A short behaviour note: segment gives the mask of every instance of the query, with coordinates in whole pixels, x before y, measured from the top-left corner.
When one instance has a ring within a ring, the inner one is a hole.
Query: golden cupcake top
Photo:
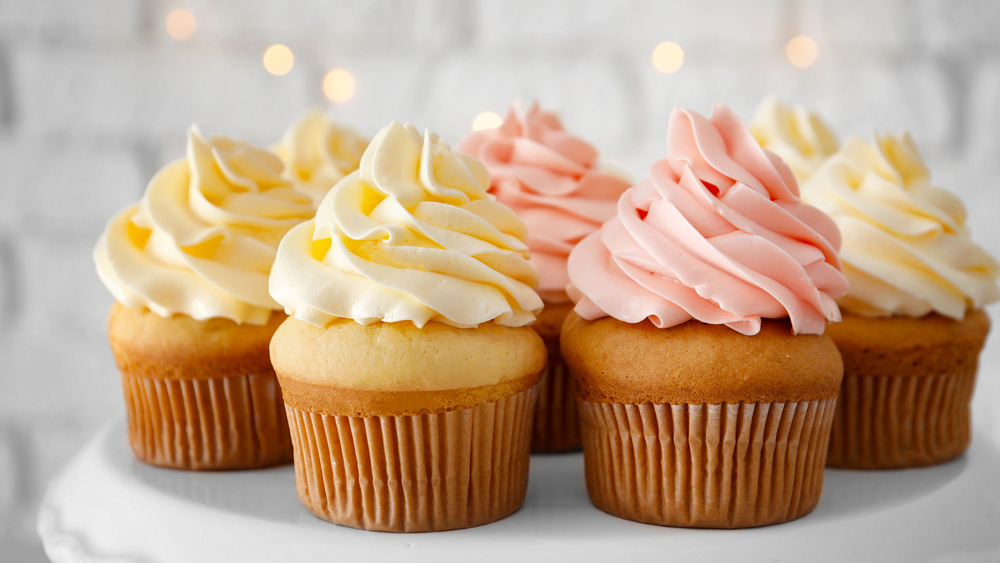
[[[219,136],[205,140],[194,126],[188,132],[187,156],[164,167],[151,179],[141,200],[112,217],[93,251],[98,274],[119,303],[131,308],[148,309],[163,317],[181,313],[199,320],[221,317],[241,323],[264,324],[279,305],[268,295],[267,282],[279,241],[289,229],[314,215],[314,202],[282,175],[283,166],[277,155],[246,143]]]
[[[428,323],[420,329],[410,322],[359,324],[350,319],[337,319],[321,328],[290,317],[277,329],[271,342],[271,361],[283,387],[287,390],[297,383],[302,391],[317,385],[308,394],[315,395],[316,402],[343,415],[344,408],[358,408],[391,399],[387,394],[402,392],[409,395],[394,398],[393,403],[408,406],[401,411],[381,411],[368,414],[402,414],[429,407],[437,400],[448,400],[454,408],[471,399],[473,404],[492,401],[514,389],[521,391],[537,383],[546,360],[546,349],[539,336],[529,327],[507,327],[485,322],[476,329],[463,329],[436,322]],[[342,403],[348,394],[351,401],[334,408],[334,403]],[[361,395],[349,394],[349,390],[365,392]]]
[[[572,372],[578,395],[583,401],[631,404],[726,404],[812,401],[837,398],[843,374],[843,362],[832,339],[820,334],[795,334],[787,320],[765,319],[756,335],[744,335],[723,325],[690,321],[663,331],[650,322],[629,323],[610,317],[588,321],[571,312],[562,328],[561,347],[564,358]]]

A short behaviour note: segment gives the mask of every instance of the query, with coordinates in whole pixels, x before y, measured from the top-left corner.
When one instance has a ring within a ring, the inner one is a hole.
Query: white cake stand
[[[473,529],[423,534],[396,534],[361,531],[332,525],[315,517],[298,503],[291,466],[265,470],[212,473],[185,472],[151,467],[134,460],[128,446],[123,416],[110,420],[51,484],[40,508],[38,530],[50,559],[58,563],[101,562],[242,562],[362,560],[371,561],[401,560],[409,562],[451,560],[500,561],[557,559],[582,561],[619,560],[624,556],[667,561],[785,561],[808,562],[878,561],[1000,561],[1000,439],[978,426],[970,451],[957,460],[931,468],[876,472],[826,470],[823,497],[814,512],[797,521],[770,527],[734,531],[666,528],[625,521],[600,512],[590,504],[583,484],[582,453],[533,455],[526,502],[517,513],[499,522]]]

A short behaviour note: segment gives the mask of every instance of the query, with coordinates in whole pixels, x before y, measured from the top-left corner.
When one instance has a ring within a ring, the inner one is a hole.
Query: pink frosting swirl
[[[669,155],[651,165],[649,178],[628,189],[619,201],[616,215],[576,247],[569,258],[570,294],[577,303],[575,311],[587,320],[608,316],[633,324],[648,319],[662,329],[694,319],[711,324],[724,324],[747,336],[759,333],[761,318],[789,318],[795,333],[822,334],[827,323],[841,319],[835,300],[848,289],[836,252],[841,237],[833,221],[817,209],[801,202],[793,173],[777,156],[761,148],[744,124],[729,108],[719,105],[710,119],[689,110],[674,109],[668,128]]]
[[[626,179],[600,170],[598,166],[598,153],[591,144],[567,132],[558,118],[550,112],[542,111],[537,103],[533,103],[526,113],[516,105],[511,107],[503,124],[499,128],[472,132],[456,146],[456,150],[473,155],[485,164],[492,178],[490,192],[502,203],[513,209],[524,221],[528,230],[527,244],[531,253],[530,261],[539,274],[538,294],[548,303],[569,302],[566,288],[568,284],[567,259],[573,247],[615,214],[617,199],[630,184]]]

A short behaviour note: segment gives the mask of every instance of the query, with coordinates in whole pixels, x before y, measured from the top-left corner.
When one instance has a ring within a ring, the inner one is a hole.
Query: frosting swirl
[[[430,320],[464,328],[491,321],[504,326],[521,326],[532,322],[543,304],[533,289],[538,277],[529,264],[524,223],[508,208],[486,192],[490,179],[482,163],[466,155],[451,151],[447,144],[428,131],[422,137],[412,125],[393,122],[377,133],[362,157],[360,169],[341,180],[322,201],[316,218],[291,230],[281,243],[270,281],[270,292],[289,314],[316,326],[325,326],[337,318],[350,318],[359,323],[411,321],[420,328]]]
[[[225,317],[241,323],[264,324],[278,304],[268,295],[267,280],[279,241],[291,227],[311,217],[315,207],[308,195],[295,190],[290,182],[281,176],[282,164],[274,154],[241,142],[218,136],[205,141],[194,126],[189,130],[186,159],[175,161],[159,171],[150,182],[141,201],[112,217],[93,252],[99,276],[119,302],[131,308],[147,308],[164,317],[179,313],[201,320],[214,317]]]
[[[960,200],[950,192],[933,186],[921,156],[909,135],[876,135],[873,144],[856,137],[852,138],[803,185],[803,199],[832,215],[844,236],[840,254],[850,286],[848,294],[839,301],[844,310],[868,316],[901,315],[919,317],[932,312],[962,320],[967,310],[981,307],[1000,298],[997,283],[1000,267],[986,251],[971,241],[966,223],[966,211]]]
[[[847,291],[836,253],[839,236],[833,220],[799,200],[796,180],[778,158],[761,148],[738,117],[724,106],[717,106],[711,120],[689,110],[674,109],[668,129],[669,156],[652,164],[649,177],[626,191],[619,201],[617,215],[588,237],[571,253],[569,261],[570,294],[577,303],[575,311],[587,320],[608,316],[633,324],[647,319],[662,329],[694,319],[711,324],[724,324],[747,336],[759,332],[762,318],[789,318],[795,333],[823,333],[827,322],[840,320],[835,298]]]
[[[792,107],[782,103],[771,96],[762,101],[749,125],[751,132],[762,147],[775,153],[790,167],[798,182],[804,182],[826,159],[837,151],[839,144],[836,136],[823,120],[799,106]]]
[[[502,203],[514,209],[525,222],[528,232],[527,244],[531,252],[531,263],[539,273],[539,295],[548,303],[569,302],[565,289],[569,281],[566,265],[570,251],[581,240],[614,215],[618,197],[631,184],[623,178],[598,169],[598,153],[591,144],[567,132],[560,121],[553,113],[542,111],[536,102],[526,112],[516,105],[510,108],[503,124],[499,128],[473,132],[456,146],[456,150],[469,153],[485,163],[491,177],[490,192]]]
[[[358,168],[361,156],[369,142],[351,128],[337,125],[320,111],[314,109],[307,112],[286,130],[280,142],[274,149],[285,165],[285,171],[287,176],[300,183],[300,189],[310,194],[318,204],[333,185],[347,174]]]

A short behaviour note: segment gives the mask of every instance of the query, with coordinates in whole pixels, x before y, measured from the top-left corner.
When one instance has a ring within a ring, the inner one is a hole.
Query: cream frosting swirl
[[[748,336],[759,332],[762,318],[789,318],[795,333],[823,333],[826,323],[841,318],[835,299],[846,292],[846,281],[840,271],[836,250],[840,238],[832,219],[800,201],[796,181],[786,166],[756,143],[747,127],[726,107],[717,105],[711,120],[690,110],[674,109],[668,128],[669,155],[651,165],[649,177],[626,191],[619,201],[617,215],[578,245],[569,258],[570,294],[577,303],[575,311],[587,320],[608,316],[634,324],[648,319],[662,329],[694,319],[711,324],[723,324]]]
[[[377,133],[362,157],[360,169],[341,180],[321,202],[316,218],[291,230],[281,243],[270,281],[270,293],[292,316],[321,328],[337,318],[350,318],[359,323],[410,321],[420,327],[431,320],[466,329],[489,321],[506,326],[523,326],[533,321],[543,304],[534,290],[538,276],[529,263],[525,227],[516,214],[487,193],[490,178],[483,164],[468,155],[452,151],[438,136],[394,121]]]
[[[872,144],[854,136],[803,185],[803,199],[832,215],[844,236],[840,254],[850,286],[848,294],[839,301],[845,311],[870,316],[900,315],[918,317],[934,312],[956,319],[963,319],[967,309],[981,307],[1000,298],[997,283],[1000,267],[988,253],[970,239],[964,206],[954,194],[933,186],[921,156],[909,135],[876,135]]]
[[[749,125],[751,132],[762,147],[775,153],[790,167],[798,182],[805,182],[824,161],[838,150],[839,143],[836,135],[820,117],[800,106],[793,107],[785,104],[772,97],[768,97],[762,101]]]
[[[353,129],[335,123],[320,111],[314,109],[307,112],[288,128],[274,150],[283,161],[286,175],[300,184],[300,189],[309,193],[317,203],[323,198],[333,185],[346,175],[359,167],[360,159],[369,142]]]
[[[222,136],[205,141],[194,126],[188,132],[187,156],[164,167],[152,178],[141,201],[112,217],[94,249],[94,257],[100,278],[119,302],[131,308],[146,308],[164,317],[179,313],[201,320],[223,316],[240,323],[265,324],[273,310],[281,307],[268,294],[268,277],[279,241],[291,227],[312,217],[315,208],[310,196],[296,190],[291,182],[281,176],[283,166],[275,154]]]
[[[591,144],[567,132],[555,114],[542,110],[536,101],[526,112],[516,105],[510,108],[503,124],[497,128],[473,132],[456,146],[456,150],[471,154],[485,164],[491,176],[491,192],[502,203],[514,209],[526,224],[528,233],[527,244],[531,253],[531,263],[539,273],[539,295],[548,303],[560,303],[570,301],[565,289],[569,281],[566,265],[570,251],[581,240],[615,214],[618,197],[630,184],[625,178],[599,169],[598,152]]]

